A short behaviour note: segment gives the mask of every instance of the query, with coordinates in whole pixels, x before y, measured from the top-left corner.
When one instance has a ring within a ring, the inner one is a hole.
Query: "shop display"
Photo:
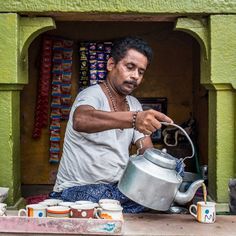
[[[45,37],[43,38],[42,47],[42,54],[41,61],[40,76],[38,86],[37,101],[36,99],[35,117],[33,131],[33,138],[39,138],[41,134],[41,130],[43,127],[47,127],[48,121],[49,99],[50,88],[51,74],[51,68],[52,62],[51,64],[52,54],[52,43],[53,43],[52,39]]]
[[[66,120],[69,118],[69,114],[71,105],[71,85],[72,67],[73,41],[69,40],[57,39],[53,41],[52,72],[52,82],[51,97],[50,132],[50,154],[49,163],[55,163],[59,162],[60,158],[60,142],[61,138],[60,135],[60,131],[61,125],[60,124],[61,120]]]
[[[81,41],[79,50],[80,58],[80,64],[79,85],[79,91],[81,91],[85,88],[91,85],[94,85],[106,79],[106,73],[107,75],[106,68],[107,60],[109,59],[111,51],[112,46],[112,42],[82,42]]]
[[[45,36],[42,43],[42,55],[40,73],[39,84],[37,92],[37,99],[35,115],[35,119],[33,133],[33,138],[40,138],[42,128],[47,127],[49,119],[50,121],[49,127],[50,131],[49,163],[58,163],[60,159],[61,123],[62,120],[68,120],[72,99],[71,93],[72,83],[71,85],[72,68],[73,41],[55,37]],[[79,57],[80,61],[79,74],[79,91],[81,91],[85,88],[91,85],[94,85],[106,79],[106,65],[111,53],[112,42],[81,42],[79,49]]]
[[[50,153],[49,162],[59,162],[60,152],[60,142],[61,138],[60,136],[61,120],[68,120],[71,104],[71,88],[72,66],[73,41],[69,40],[54,38],[56,37],[44,36],[42,44],[42,54],[39,83],[37,93],[37,98],[33,134],[33,138],[39,138],[41,134],[41,129],[48,126],[48,120],[50,120],[49,130],[50,128],[50,146],[49,151]],[[49,107],[50,97],[51,99],[51,103]],[[50,115],[48,114],[50,109]]]

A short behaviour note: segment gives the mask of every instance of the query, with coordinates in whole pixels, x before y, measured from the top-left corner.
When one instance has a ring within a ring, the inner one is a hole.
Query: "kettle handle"
[[[163,125],[168,126],[170,126],[168,125],[176,127],[182,131],[187,138],[191,145],[192,150],[192,154],[191,156],[187,156],[184,158],[183,158],[182,162],[183,162],[187,159],[189,159],[193,157],[195,153],[195,151],[194,146],[189,136],[185,130],[180,126],[173,123],[163,122],[159,122]]]

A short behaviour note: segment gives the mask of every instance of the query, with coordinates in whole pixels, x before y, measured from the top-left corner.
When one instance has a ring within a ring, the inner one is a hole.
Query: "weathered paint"
[[[110,12],[119,13],[155,13],[176,14],[180,13],[183,14],[200,13],[204,14],[211,13],[236,13],[236,4],[235,0],[196,0],[192,1],[188,0],[150,0],[146,1],[140,0],[77,0],[70,1],[60,0],[48,0],[44,1],[30,0],[32,1],[24,0],[19,1],[17,0],[7,0],[2,2],[0,7],[0,11],[9,12],[15,11],[16,12],[44,12],[48,13],[57,12],[96,12],[100,13],[102,12],[106,13]]]
[[[229,178],[235,177],[235,93],[231,86],[225,85],[214,85],[214,88],[210,89],[209,94],[209,166],[212,168],[209,168],[209,182],[211,183],[209,186],[209,190],[212,195],[219,202],[228,202],[228,184]]]
[[[28,48],[33,39],[41,33],[48,30],[55,28],[54,22],[51,18],[43,17],[35,19],[36,18],[22,18],[15,14],[9,13],[11,14],[0,14],[0,71],[1,71],[0,84],[15,84],[13,83],[26,84],[28,81],[28,62],[27,64],[28,56]]]
[[[5,186],[10,187],[8,200],[8,204],[14,204],[19,199],[21,195],[20,191],[21,187],[20,172],[20,117],[20,91],[23,87],[20,84],[26,84],[28,80],[28,65],[27,61],[28,55],[28,47],[34,38],[42,32],[49,29],[55,28],[55,24],[51,18],[38,18],[37,20],[19,17],[17,14],[9,13],[11,14],[0,14],[0,69],[1,73],[0,82],[0,134],[0,148],[1,152],[0,157],[1,158],[0,165],[0,186]]]
[[[209,39],[210,31],[209,26],[208,19],[204,17],[199,17],[201,18],[179,18],[177,21],[175,29],[180,30],[189,34],[193,36],[198,42],[201,47],[200,64],[201,66],[200,70],[201,77],[200,75],[200,80],[201,84],[208,85],[206,84],[211,84],[210,69],[210,43]]]
[[[19,91],[15,91],[7,90],[2,91],[0,86],[0,134],[1,132],[0,139],[0,151],[1,149],[0,156],[0,185],[3,186],[10,187],[8,201],[10,203],[16,202],[19,198],[21,193],[20,192],[20,173],[19,169],[20,163],[20,156],[19,141],[20,137],[19,128],[20,123],[19,116]]]
[[[0,14],[0,68],[1,73],[0,80],[0,84],[17,83],[18,75],[17,77],[18,57],[18,30],[17,32],[18,26],[18,18],[17,14]]]
[[[211,79],[213,83],[230,84],[236,89],[236,64],[235,60],[236,54],[236,15],[212,15],[209,22],[210,32],[211,54]]]
[[[213,159],[212,162],[214,161],[216,179],[212,183],[215,183],[215,186],[212,184],[211,190],[215,189],[216,193],[215,197],[218,202],[227,202],[228,196],[228,184],[229,178],[235,177],[235,164],[236,150],[235,146],[236,132],[235,120],[236,120],[235,92],[236,86],[236,65],[235,61],[236,51],[236,15],[217,15],[213,16],[210,16],[210,22],[211,64],[210,68],[211,80],[216,91],[214,98],[214,106],[215,110],[210,114],[209,125],[210,127],[212,124],[212,117],[216,123],[214,124],[215,135],[212,129],[209,130],[209,139],[215,139],[215,146],[212,146],[209,150],[209,159]],[[210,179],[214,173],[210,169]],[[211,152],[214,148],[216,150],[211,153]]]
[[[206,19],[201,17],[202,18],[178,18],[176,24],[175,28],[176,30],[180,30],[189,34],[193,36],[199,43],[201,47],[201,52],[207,60],[208,58],[209,60],[209,47],[208,38],[209,40],[208,32],[207,21]]]
[[[123,226],[124,222],[120,220],[114,220],[92,219],[82,219],[76,218],[72,219],[66,218],[55,218],[43,217],[39,218],[27,217],[8,216],[6,217],[0,217],[0,232],[3,233],[5,232],[10,233],[31,233],[38,234],[36,233],[45,234],[67,234],[86,235],[90,234],[101,235],[122,235]]]
[[[213,197],[214,198],[216,198],[217,193],[216,184],[217,173],[216,172],[216,164],[217,154],[216,149],[217,141],[215,137],[216,137],[217,130],[216,123],[217,118],[216,117],[216,110],[217,106],[216,101],[217,93],[214,89],[210,89],[209,92],[209,120],[208,124],[209,126],[209,130],[211,130],[211,134],[209,131],[208,143],[209,141],[208,160],[208,165],[212,168],[209,168],[208,172],[209,183],[210,181],[209,187],[209,191]]]
[[[19,83],[24,83],[24,84],[28,83],[28,48],[31,43],[37,36],[46,31],[56,28],[55,24],[52,18],[46,17],[29,18],[25,17],[21,17],[19,21],[20,21],[20,37],[19,35],[20,43],[19,48],[20,52],[19,53],[20,57],[19,64],[20,62],[19,73],[20,73],[18,77],[19,79]]]

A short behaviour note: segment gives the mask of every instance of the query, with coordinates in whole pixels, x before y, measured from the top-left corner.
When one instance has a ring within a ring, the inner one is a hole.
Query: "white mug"
[[[26,206],[26,209],[20,209],[18,212],[18,216],[22,216],[35,217],[46,217],[46,206],[45,206],[38,204],[30,204]]]
[[[105,205],[108,204],[113,204],[120,205],[120,202],[118,200],[110,199],[100,199],[99,202],[100,207],[101,206],[105,204]]]
[[[123,212],[122,214],[123,209],[120,205],[116,204],[104,204],[106,203],[102,204],[100,208],[97,208],[95,214],[95,218],[102,219],[120,220],[123,220]]]
[[[100,204],[91,201],[81,200],[78,201],[77,202],[76,200],[75,205],[89,205],[87,204],[91,205],[90,204],[94,206],[92,207],[98,207],[99,205]]]
[[[82,200],[78,200],[80,201],[76,201],[75,204],[78,205],[89,204],[93,204],[93,202],[92,201]]]
[[[214,223],[216,219],[216,209],[215,205],[217,205],[213,202],[208,202],[200,201],[202,202],[197,202],[197,206],[193,204],[189,207],[190,214],[194,216],[197,220],[198,222],[205,223]],[[196,212],[193,212],[193,208],[194,210]]]
[[[67,218],[69,217],[70,209],[69,207],[63,206],[49,206],[51,207],[47,207],[47,217],[56,218]]]
[[[61,206],[70,207],[76,204],[75,202],[61,202],[57,205]]]
[[[95,209],[96,205],[95,204],[97,203],[90,203],[88,204],[82,204],[72,205],[70,211],[70,217],[75,218],[94,218]]]
[[[41,203],[47,205],[48,207],[51,206],[55,206],[60,205],[58,204],[64,201],[57,199],[45,199],[44,201],[40,203],[41,205]]]

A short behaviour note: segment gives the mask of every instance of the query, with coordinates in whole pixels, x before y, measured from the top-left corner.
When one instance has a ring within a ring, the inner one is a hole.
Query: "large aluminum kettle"
[[[195,193],[204,181],[200,180],[193,182],[185,193],[179,191],[179,188],[183,180],[176,167],[177,163],[177,159],[165,152],[154,148],[150,148],[145,151],[143,155],[138,155],[130,157],[130,159],[122,176],[118,184],[119,190],[130,199],[144,206],[155,210],[164,211],[168,210],[173,202],[175,202],[182,205],[188,202],[194,197]],[[190,142],[192,149],[192,155],[179,160],[183,163],[185,159],[194,157],[194,147],[190,138],[183,128],[175,124],[171,124],[164,122],[161,123],[165,125],[171,125],[179,128],[186,136]]]

